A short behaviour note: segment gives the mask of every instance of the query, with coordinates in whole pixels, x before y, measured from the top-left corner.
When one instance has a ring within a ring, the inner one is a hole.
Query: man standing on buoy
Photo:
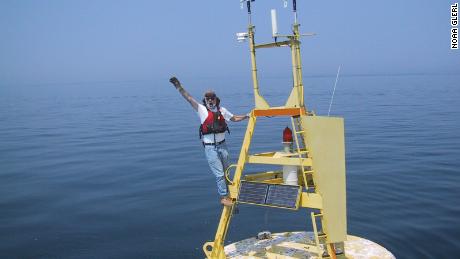
[[[234,115],[224,108],[219,106],[220,100],[216,95],[214,91],[209,90],[205,92],[204,97],[201,104],[194,99],[182,86],[178,79],[175,77],[171,77],[170,81],[183,97],[187,101],[191,104],[192,108],[196,111],[200,119],[200,135],[205,150],[205,154],[212,172],[216,178],[217,190],[220,197],[221,204],[228,206],[233,205],[233,201],[229,196],[226,180],[224,175],[225,171],[229,165],[228,160],[228,152],[225,140],[225,131],[229,131],[227,126],[226,121],[238,122],[248,118],[248,115]]]

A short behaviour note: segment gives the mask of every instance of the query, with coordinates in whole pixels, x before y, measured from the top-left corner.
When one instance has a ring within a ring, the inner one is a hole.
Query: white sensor
[[[273,37],[277,37],[278,35],[277,18],[276,11],[275,9],[271,9],[271,14],[272,30],[272,35]]]

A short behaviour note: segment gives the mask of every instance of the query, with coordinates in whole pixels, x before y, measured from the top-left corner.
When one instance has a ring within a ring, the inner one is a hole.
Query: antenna
[[[335,82],[333,91],[330,104],[329,106],[328,115],[329,116],[331,109],[332,104],[335,92],[337,83],[338,82],[339,72],[340,74],[341,65],[339,65],[339,66]]]
[[[253,2],[256,0],[240,0],[240,8],[243,9],[243,5],[245,1],[246,3],[248,15],[248,23],[251,24],[251,2]]]
[[[297,13],[296,0],[293,0],[293,5],[294,19],[296,25],[297,23]]]
[[[272,30],[272,35],[275,39],[278,35],[278,33],[277,18],[276,9],[271,9],[271,14]]]

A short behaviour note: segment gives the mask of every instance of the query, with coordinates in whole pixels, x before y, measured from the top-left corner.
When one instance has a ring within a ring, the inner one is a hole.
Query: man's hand
[[[250,113],[249,113],[245,115],[235,115],[230,119],[231,121],[236,122],[242,121],[246,119],[250,118]]]
[[[184,98],[187,101],[191,104],[192,108],[196,111],[198,110],[198,102],[183,88],[181,84],[177,78],[173,76],[174,77],[171,77],[169,81],[170,81],[179,92]]]
[[[176,77],[171,77],[169,81],[177,88],[181,86],[180,82],[179,81]]]

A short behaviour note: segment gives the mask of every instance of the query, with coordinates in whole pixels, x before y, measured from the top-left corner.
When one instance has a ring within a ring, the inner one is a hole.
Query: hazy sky
[[[247,25],[247,14],[245,9],[240,9],[239,0],[161,1],[125,1],[105,0],[53,1],[1,0],[0,5],[0,83],[32,83],[133,80],[149,80],[168,77],[172,74],[189,77],[205,77],[250,76],[250,67],[247,43],[236,42],[235,32],[245,32]],[[302,45],[304,73],[308,75],[334,74],[341,63],[343,74],[460,73],[460,50],[450,50],[450,5],[456,1],[436,0],[393,0],[381,1],[347,0],[315,1],[298,0],[298,13],[302,32],[316,32],[317,36],[304,38]],[[253,4],[253,22],[256,27],[256,39],[258,43],[271,41],[270,8],[277,8],[280,32],[288,33],[293,20],[290,1],[288,8],[284,9],[282,0],[256,0]],[[261,73],[276,76],[289,76],[290,55],[287,48],[275,50],[259,50],[258,55]]]

